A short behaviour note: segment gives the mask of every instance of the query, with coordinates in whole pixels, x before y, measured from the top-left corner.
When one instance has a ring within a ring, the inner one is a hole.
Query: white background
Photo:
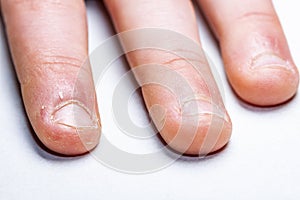
[[[42,149],[35,141],[32,130],[25,114],[15,73],[9,55],[3,27],[0,32],[0,159],[0,200],[39,199],[85,199],[89,200],[102,199],[222,199],[300,199],[300,99],[298,95],[291,101],[281,106],[270,108],[259,108],[248,105],[240,101],[233,93],[228,84],[223,70],[223,66],[217,44],[204,22],[202,17],[197,13],[200,33],[203,45],[217,67],[225,90],[225,102],[233,122],[233,134],[229,145],[221,152],[203,160],[185,157],[178,160],[171,166],[154,173],[139,175],[125,174],[106,167],[97,161],[90,155],[72,158],[59,157],[51,154]],[[284,29],[296,64],[300,67],[300,30],[299,26],[300,12],[300,1],[291,0],[279,1],[274,2]],[[102,4],[91,1],[87,1],[89,29],[89,46],[91,52],[109,36],[114,35],[114,31]],[[102,92],[99,96],[100,113],[102,118],[103,129],[112,131],[117,128],[110,116],[109,106],[111,100],[109,95],[110,85],[116,79],[110,78],[112,82],[98,88]],[[157,140],[151,142],[139,141],[129,141],[124,135],[119,137],[111,133],[110,139],[121,148],[126,148],[130,151],[147,151],[161,145]],[[143,119],[139,123],[143,123],[145,112],[139,103],[141,97],[137,94],[130,105],[130,112],[136,119]],[[129,69],[122,60],[115,63],[117,76]]]

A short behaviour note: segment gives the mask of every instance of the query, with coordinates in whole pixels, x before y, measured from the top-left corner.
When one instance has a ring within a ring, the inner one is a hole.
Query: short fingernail
[[[191,96],[184,99],[182,103],[183,103],[181,111],[183,116],[196,116],[203,115],[207,114],[217,116],[225,120],[225,121],[229,121],[230,120],[227,115],[224,107],[216,104],[209,98],[208,97],[203,95],[196,94]]]
[[[287,60],[284,59],[274,53],[263,53],[253,57],[250,68],[255,70],[264,69],[277,69],[292,70],[292,68]]]
[[[98,128],[98,120],[96,116],[92,115],[91,111],[82,103],[78,101],[74,100],[70,100],[63,103],[57,106],[56,110],[54,112],[51,117],[54,122],[55,123],[69,127],[77,129],[94,129]]]

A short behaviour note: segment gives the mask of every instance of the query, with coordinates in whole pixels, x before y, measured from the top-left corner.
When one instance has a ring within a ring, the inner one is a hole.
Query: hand
[[[53,0],[1,0],[1,7],[11,51],[17,74],[21,87],[23,99],[27,114],[34,129],[40,140],[50,149],[61,154],[74,155],[85,153],[95,147],[98,143],[101,128],[95,92],[92,77],[89,69],[83,72],[79,81],[78,73],[81,69],[82,64],[88,56],[87,39],[87,24],[86,20],[84,2],[80,0],[65,0],[61,1]],[[199,0],[199,4],[208,20],[220,45],[228,79],[237,95],[244,100],[255,105],[264,106],[274,105],[287,101],[295,94],[298,86],[298,72],[292,60],[285,37],[273,7],[271,0],[247,0],[243,1],[233,0]],[[201,46],[192,3],[187,0],[106,0],[105,3],[118,33],[134,29],[152,27],[171,30],[179,33],[191,39]],[[174,139],[181,125],[182,112],[180,107],[175,96],[169,93],[162,87],[155,85],[147,85],[142,88],[144,98],[148,111],[154,105],[158,104],[166,109],[165,123],[160,132],[165,141],[174,149],[180,152],[190,154],[200,154],[203,142],[214,117],[214,113],[208,112],[200,114],[195,133],[184,132],[184,137]],[[127,58],[132,68],[140,65],[152,63],[160,63],[175,71],[187,80],[197,98],[191,99],[197,103],[198,108],[211,111],[214,106],[209,100],[211,96],[203,78],[194,75],[193,67],[187,62],[167,52],[160,52],[156,50],[143,50],[127,54]],[[220,105],[224,115],[218,118],[218,123],[212,125],[220,129],[211,147],[206,153],[218,150],[228,142],[231,134],[231,121],[223,105]],[[73,94],[75,83],[78,90],[75,99]],[[210,72],[204,75],[211,77]],[[201,65],[207,65],[206,61]]]

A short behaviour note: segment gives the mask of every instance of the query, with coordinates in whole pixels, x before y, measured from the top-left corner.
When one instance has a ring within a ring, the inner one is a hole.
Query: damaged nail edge
[[[92,115],[91,111],[81,102],[77,100],[72,99],[67,101],[62,102],[59,104],[54,108],[54,112],[51,114],[50,118],[53,123],[71,128],[78,130],[99,129],[97,128],[101,127],[101,126],[99,122],[100,121],[96,115]],[[74,124],[70,123],[67,123],[63,121],[65,119],[58,118],[57,119],[55,115],[59,112],[64,108],[70,105],[75,105],[82,109],[87,115],[89,119],[91,125],[79,125],[75,123]]]
[[[57,124],[65,126],[73,129],[80,130],[87,130],[98,129],[99,127],[97,122],[97,125],[91,126],[77,126],[71,125],[64,123],[58,122],[54,122]]]
[[[226,115],[228,114],[221,115],[216,113],[210,112],[198,112],[200,113],[186,114],[182,114],[182,116],[187,117],[194,117],[199,116],[197,117],[204,116],[211,116],[213,119],[213,117],[217,117],[229,123],[230,121],[228,116]]]
[[[289,61],[280,57],[280,56],[273,52],[265,52],[257,55],[252,58],[250,64],[249,68],[252,70],[268,69],[281,70],[285,70],[289,72],[293,72],[295,71],[293,67]]]

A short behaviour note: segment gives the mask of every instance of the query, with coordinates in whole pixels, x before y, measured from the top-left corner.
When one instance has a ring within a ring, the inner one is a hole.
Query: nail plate
[[[250,69],[256,70],[263,69],[277,69],[292,70],[292,68],[287,60],[284,59],[274,53],[263,53],[253,57],[251,64]]]
[[[51,117],[54,123],[77,129],[94,129],[98,128],[98,120],[96,116],[94,117],[91,113],[89,109],[82,103],[76,100],[69,100],[58,105],[53,113]]]

